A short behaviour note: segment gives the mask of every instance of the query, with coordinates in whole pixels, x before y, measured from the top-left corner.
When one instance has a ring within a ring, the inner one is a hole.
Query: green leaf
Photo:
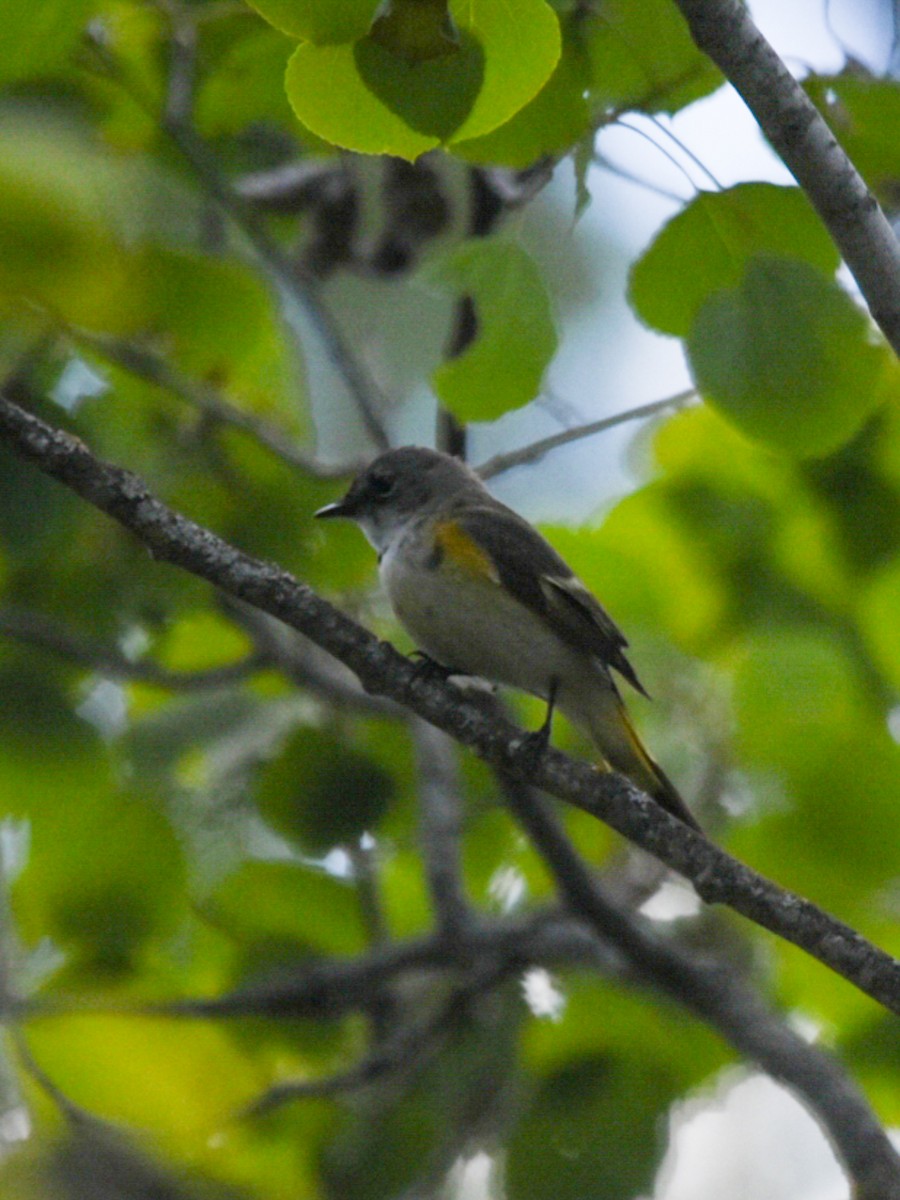
[[[576,1057],[535,1081],[535,1096],[509,1142],[507,1168],[508,1197],[512,1200],[545,1200],[550,1194],[560,1200],[620,1200],[649,1189],[660,1154],[660,1134],[666,1107],[677,1097],[671,1081],[656,1061],[652,1071],[646,1070],[646,1059],[639,1062],[611,1048],[606,1052]]]
[[[900,147],[896,132],[900,125],[900,84],[895,80],[846,74],[839,76],[813,76],[805,81],[804,86],[821,111],[855,165],[870,185],[883,194],[889,203],[895,198],[896,181],[900,175]]]
[[[473,240],[454,250],[432,268],[429,277],[460,295],[472,297],[477,323],[477,337],[461,355],[439,365],[432,378],[439,399],[463,422],[492,420],[534,398],[557,343],[549,298],[534,262],[516,242],[506,239]]]
[[[288,96],[299,120],[312,132],[333,144],[364,153],[391,154],[412,160],[443,142],[481,136],[504,123],[535,96],[553,72],[561,50],[557,17],[543,0],[520,0],[514,11],[502,0],[455,0],[450,9],[457,39],[444,54],[424,59],[409,57],[375,26],[371,34],[352,45],[322,46],[302,42],[288,64],[286,83]]]
[[[879,388],[888,364],[885,349],[872,343],[868,319],[839,286],[824,279],[815,269],[803,263],[767,257],[752,259],[738,287],[715,294],[701,307],[687,341],[691,365],[698,387],[705,397],[745,434],[796,456],[825,455],[847,441],[871,413],[881,397]]]
[[[382,0],[246,0],[267,22],[289,36],[318,44],[329,44],[353,42],[364,36],[370,27]]]
[[[840,255],[801,189],[764,183],[744,183],[720,192],[702,192],[668,223],[632,268],[628,296],[640,318],[662,332],[685,338],[701,305],[716,289],[736,287],[748,263],[755,255],[769,254],[802,259],[829,276],[838,270]]]
[[[137,201],[137,196],[127,197],[125,177],[89,145],[49,119],[43,122],[6,116],[0,124],[0,307],[6,298],[16,305],[33,303],[81,326],[129,331],[137,320],[134,281],[139,260],[120,241],[115,218]]]
[[[860,628],[873,657],[891,686],[895,689],[900,689],[900,640],[897,635],[898,614],[900,610],[900,560],[894,559],[868,582],[860,597],[859,610]]]
[[[325,731],[304,728],[296,731],[263,773],[256,794],[260,811],[278,830],[297,841],[308,854],[319,854],[340,843],[355,843],[364,832],[373,832],[389,804],[393,791],[393,780],[374,760],[348,746],[347,739]]]
[[[198,129],[205,137],[216,137],[225,134],[240,134],[251,123],[265,121],[276,122],[288,128],[293,126],[292,111],[285,95],[283,77],[285,65],[294,44],[272,28],[263,27],[248,35],[236,38],[211,69],[204,72],[198,86],[195,117]]]
[[[332,954],[353,954],[363,950],[364,936],[359,904],[355,889],[318,868],[295,863],[258,861],[247,863],[227,878],[207,902],[214,921],[226,928],[237,941],[257,950],[261,961],[267,944],[280,953],[282,961],[291,957],[296,960],[301,951]]]
[[[271,406],[271,391],[284,391],[289,374],[282,327],[271,292],[255,272],[240,262],[185,251],[160,248],[153,250],[148,265],[148,302],[157,331],[165,331],[170,357],[178,367],[196,379],[204,379],[245,398],[261,409]]]
[[[564,153],[584,136],[589,127],[588,105],[585,98],[586,66],[580,44],[574,42],[565,48],[553,74],[535,98],[498,129],[481,137],[467,140],[454,140],[454,153],[471,162],[509,166],[524,169],[544,158]]]
[[[597,107],[638,108],[648,112],[674,112],[695,100],[712,92],[722,83],[722,77],[706,55],[699,51],[691,38],[685,21],[670,0],[607,0],[585,24],[584,34],[592,66],[591,97]]]
[[[876,896],[896,874],[896,797],[900,782],[900,748],[892,741],[857,663],[829,631],[799,627],[774,627],[770,624],[744,641],[735,673],[736,746],[741,764],[774,776],[784,790],[780,799],[756,824],[735,830],[731,841],[735,854],[751,861],[765,852],[772,875],[829,907],[837,908],[845,919],[867,926],[877,911]]]
[[[97,0],[42,0],[38,5],[13,3],[4,5],[0,31],[0,84],[40,76],[62,63],[75,48],[92,10],[97,7]]]

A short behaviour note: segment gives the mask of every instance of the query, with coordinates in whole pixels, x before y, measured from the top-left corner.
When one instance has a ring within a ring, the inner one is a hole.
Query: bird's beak
[[[314,515],[317,518],[332,518],[349,516],[350,513],[345,499],[330,503],[317,510]]]

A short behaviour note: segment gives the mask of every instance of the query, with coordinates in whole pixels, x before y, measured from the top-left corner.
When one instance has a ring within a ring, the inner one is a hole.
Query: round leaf
[[[362,834],[375,828],[387,807],[393,791],[392,779],[375,760],[348,747],[346,740],[327,732],[305,728],[297,731],[263,773],[257,793],[257,800],[262,814],[282,833],[297,840],[308,853],[323,852],[338,844],[356,842]]]
[[[363,153],[386,154],[412,159],[446,141],[480,136],[503,124],[535,96],[553,72],[561,50],[557,17],[543,0],[520,0],[514,12],[501,0],[458,0],[449,7],[455,36],[446,52],[423,58],[397,37],[396,30],[376,22],[371,34],[352,45],[319,46],[310,41],[300,45],[287,66],[287,93],[298,119],[314,134],[336,145]]]
[[[534,262],[516,242],[503,240],[473,240],[456,249],[433,269],[431,277],[455,292],[472,298],[477,324],[477,337],[462,355],[445,362],[433,374],[433,383],[440,400],[462,421],[489,421],[533,399],[540,387],[544,372],[558,345],[549,299]]]
[[[4,82],[36,76],[54,68],[72,52],[94,5],[91,0],[42,0],[41,4],[4,4],[3,18],[0,22],[0,79]]]
[[[367,33],[381,0],[288,0],[248,0],[252,7],[268,22],[283,33],[318,44],[346,43],[355,41]]]
[[[661,332],[685,337],[702,303],[717,289],[737,286],[749,261],[756,255],[766,253],[805,260],[825,274],[833,274],[839,264],[839,254],[801,189],[764,183],[744,183],[721,192],[702,192],[667,224],[631,270],[629,297],[640,318]]]
[[[846,442],[868,417],[879,400],[879,380],[886,363],[884,350],[869,339],[869,322],[844,291],[804,263],[766,257],[753,259],[737,289],[718,292],[701,307],[688,338],[689,357],[697,384],[704,397],[745,434],[797,456],[824,455]]]
[[[706,55],[702,54],[693,43],[684,19],[669,0],[606,0],[585,24],[584,35],[592,63],[592,97],[598,105],[619,108],[630,107],[652,112],[673,112],[718,88],[722,77]]]

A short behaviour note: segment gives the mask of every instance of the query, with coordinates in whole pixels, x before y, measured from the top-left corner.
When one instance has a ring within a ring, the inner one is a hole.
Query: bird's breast
[[[503,587],[495,573],[477,569],[474,559],[443,553],[432,537],[419,532],[396,540],[381,557],[380,576],[397,617],[426,654],[450,668],[546,697],[552,680],[594,675],[597,665],[564,643],[540,616],[519,601]]]

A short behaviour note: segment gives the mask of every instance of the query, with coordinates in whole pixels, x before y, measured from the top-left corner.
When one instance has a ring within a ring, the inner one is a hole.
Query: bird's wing
[[[600,660],[605,666],[613,668],[641,693],[647,695],[624,652],[629,644],[608,613],[550,545],[531,525],[505,506],[473,506],[469,501],[454,517],[463,530],[490,559],[502,585],[521,602],[544,619],[564,641],[575,648]]]

